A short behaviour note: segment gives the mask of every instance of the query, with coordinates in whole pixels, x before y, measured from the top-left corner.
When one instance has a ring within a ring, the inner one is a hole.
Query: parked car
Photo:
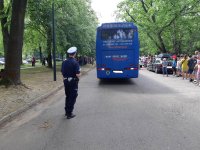
[[[168,58],[172,58],[172,55],[167,53],[162,53],[158,55],[157,58],[161,58],[161,59],[165,58],[170,59]]]
[[[23,65],[24,64],[28,64],[29,62],[26,60],[22,60]]]
[[[162,59],[161,58],[157,58],[147,64],[147,70],[152,71],[154,71],[156,73],[162,73]],[[167,67],[168,73],[172,73],[173,72],[172,67],[172,61],[173,60],[169,59],[166,61],[168,62],[168,66]]]
[[[28,58],[25,60],[29,63],[33,62],[32,61],[32,58]]]
[[[147,70],[152,71],[153,71],[153,64],[155,64],[155,60],[157,59],[153,59],[147,63]]]
[[[0,65],[4,65],[5,63],[5,59],[4,58],[0,58]]]

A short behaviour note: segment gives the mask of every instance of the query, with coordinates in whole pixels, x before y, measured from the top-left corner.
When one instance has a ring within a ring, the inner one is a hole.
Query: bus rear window
[[[102,41],[115,40],[122,40],[133,39],[134,31],[133,29],[104,29],[106,30],[102,30],[101,35],[101,39]]]

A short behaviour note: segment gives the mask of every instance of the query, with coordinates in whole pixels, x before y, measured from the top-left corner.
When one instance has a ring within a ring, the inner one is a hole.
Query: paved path
[[[120,150],[200,150],[200,140],[200,105],[199,92],[200,88],[195,86],[187,81],[183,81],[179,78],[167,77],[144,70],[140,70],[140,76],[138,79],[124,80],[99,81],[96,77],[96,73],[94,69],[81,79],[79,86],[80,88],[75,111],[77,117],[70,120],[64,119],[64,90],[58,92],[53,96],[48,98],[45,102],[30,110],[0,130],[0,150],[20,150],[24,149],[33,150]]]
[[[62,77],[60,72],[57,72],[57,81],[53,81],[53,73],[48,70],[48,69],[41,73],[41,69],[37,72],[37,68],[33,68],[33,70],[36,69],[36,72],[32,71],[30,71],[34,73],[28,73],[22,74],[22,82],[26,85],[24,86],[12,86],[8,88],[2,87],[0,87],[1,98],[0,99],[0,125],[7,121],[8,121],[17,115],[33,106],[44,99],[45,98],[50,96],[63,87]],[[82,68],[81,72],[83,76],[90,70],[96,66],[88,65],[86,65],[81,67]],[[44,67],[40,67],[40,68],[44,68],[45,69]]]

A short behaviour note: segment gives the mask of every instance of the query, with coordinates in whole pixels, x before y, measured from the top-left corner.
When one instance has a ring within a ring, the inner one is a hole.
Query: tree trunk
[[[159,44],[153,37],[153,35],[152,37],[150,33],[147,33],[148,37],[152,40],[156,47],[160,50],[162,49]]]
[[[9,84],[21,84],[20,73],[20,67],[21,63],[23,42],[24,26],[25,11],[26,11],[27,0],[13,0],[12,3],[12,12],[10,30],[10,34],[6,56],[5,69],[5,78],[3,78],[7,80],[11,83]]]
[[[42,49],[40,45],[39,46],[40,59],[40,63],[42,63],[43,58],[42,53]]]
[[[158,37],[161,49],[160,49],[162,53],[166,53],[167,51],[165,47],[165,45],[163,39],[160,32],[159,34],[158,32]]]
[[[177,43],[177,38],[176,34],[177,36],[176,29],[176,23],[174,20],[174,23],[172,25],[172,31],[174,32],[171,33],[173,37],[172,38],[173,48],[173,52],[176,54],[178,54],[177,47],[178,46]]]

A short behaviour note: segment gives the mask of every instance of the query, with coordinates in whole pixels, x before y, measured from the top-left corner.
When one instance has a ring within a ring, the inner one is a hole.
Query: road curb
[[[42,95],[39,97],[32,100],[31,103],[27,104],[23,107],[22,107],[11,113],[7,115],[0,119],[0,127],[10,121],[12,121],[12,119],[19,115],[28,110],[34,106],[41,102],[45,99],[54,94],[60,90],[64,87],[63,84],[55,88],[46,94]],[[94,67],[89,68],[87,71],[86,71],[82,73],[83,77],[87,72],[91,71]]]
[[[13,112],[5,116],[1,119],[0,120],[0,126],[7,122],[11,121],[13,118],[28,110],[39,103],[43,101],[42,100],[46,99],[47,98],[58,91],[63,88],[63,84],[62,86],[57,87],[50,92],[46,94],[42,95],[41,96],[36,98],[37,99],[33,99],[30,103],[25,105],[25,106],[20,108]]]

